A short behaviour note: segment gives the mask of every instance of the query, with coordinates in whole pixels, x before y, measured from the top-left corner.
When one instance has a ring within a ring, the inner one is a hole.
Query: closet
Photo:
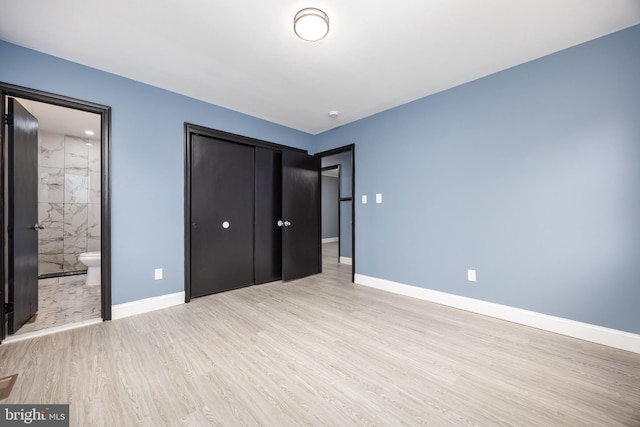
[[[320,158],[308,155],[305,151],[188,124],[185,129],[186,159],[185,289],[186,299],[277,280],[290,280],[321,272],[320,225]]]

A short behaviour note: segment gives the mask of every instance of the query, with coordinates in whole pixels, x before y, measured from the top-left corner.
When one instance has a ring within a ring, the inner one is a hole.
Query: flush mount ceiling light
[[[329,28],[329,19],[326,13],[319,9],[315,8],[305,8],[296,13],[294,20],[294,31],[298,37],[304,40],[314,42],[323,39],[328,34]]]

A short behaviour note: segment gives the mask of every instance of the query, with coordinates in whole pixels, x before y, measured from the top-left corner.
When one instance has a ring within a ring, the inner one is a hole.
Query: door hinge
[[[6,303],[4,304],[5,314],[12,314],[13,312],[13,304],[11,303]]]
[[[4,117],[4,124],[6,125],[10,125],[13,124],[9,122],[11,122],[9,114],[5,114]]]

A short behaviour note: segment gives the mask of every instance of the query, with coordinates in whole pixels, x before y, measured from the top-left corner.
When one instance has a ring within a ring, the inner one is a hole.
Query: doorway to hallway
[[[339,266],[350,266],[352,282],[355,274],[355,208],[354,204],[355,184],[355,148],[354,144],[315,154],[320,157],[323,174],[323,194],[322,203],[323,225],[323,268],[328,257],[335,256]],[[326,265],[331,265],[333,260]]]

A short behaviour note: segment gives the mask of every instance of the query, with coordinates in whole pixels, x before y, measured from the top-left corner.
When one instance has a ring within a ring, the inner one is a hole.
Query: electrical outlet
[[[468,281],[472,282],[476,282],[476,270],[473,270],[469,269],[467,273],[468,277]]]
[[[163,270],[162,268],[158,268],[154,270],[155,280],[159,280],[163,279]]]
[[[362,204],[367,204],[367,195],[362,195]]]
[[[380,204],[381,202],[382,204],[382,193],[377,193],[376,196],[376,203]]]

